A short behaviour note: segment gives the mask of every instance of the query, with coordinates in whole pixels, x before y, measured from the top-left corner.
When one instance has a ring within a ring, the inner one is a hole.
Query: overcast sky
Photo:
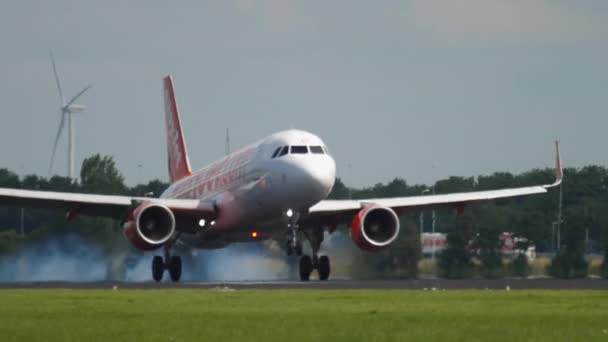
[[[287,0],[147,1],[5,1],[0,3],[0,166],[20,172],[46,175],[54,136],[59,122],[59,102],[48,54],[53,48],[66,98],[90,83],[94,87],[78,101],[88,107],[76,120],[77,165],[93,153],[111,154],[130,184],[155,178],[167,179],[161,79],[167,73],[173,74],[192,166],[197,169],[224,155],[225,128],[230,128],[233,149],[285,128],[302,128],[322,136],[338,163],[338,174],[350,185],[363,186],[402,177],[410,183],[428,183],[452,175],[470,176],[500,171],[520,172],[553,164],[552,140],[561,139],[565,166],[606,165],[608,158],[608,0],[519,0],[299,1]],[[55,172],[66,175],[66,137],[59,146]]]

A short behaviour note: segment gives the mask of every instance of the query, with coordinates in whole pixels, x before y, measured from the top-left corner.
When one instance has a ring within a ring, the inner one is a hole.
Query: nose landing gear
[[[286,248],[287,255],[290,256],[294,254],[297,256],[301,256],[303,251],[302,247],[301,238],[301,234],[297,226],[292,225],[287,235]]]
[[[301,236],[298,223],[299,213],[295,213],[290,209],[284,214],[288,219],[287,229],[288,228],[286,243],[286,250],[288,257],[294,254],[297,256],[302,256],[302,251]]]

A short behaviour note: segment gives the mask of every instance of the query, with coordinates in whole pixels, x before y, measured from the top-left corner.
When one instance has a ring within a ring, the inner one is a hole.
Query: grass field
[[[227,292],[207,290],[120,290],[0,290],[0,341],[242,341],[256,340],[275,341],[404,341],[409,340],[444,341],[608,341],[608,293],[599,291],[441,291],[351,290],[254,290]]]

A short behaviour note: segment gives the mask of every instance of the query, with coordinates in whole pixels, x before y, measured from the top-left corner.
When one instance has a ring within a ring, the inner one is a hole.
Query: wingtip
[[[547,188],[554,187],[561,185],[563,178],[563,172],[561,156],[560,149],[560,144],[559,140],[556,140],[555,143],[556,162],[555,167],[555,180],[553,184],[546,186]]]

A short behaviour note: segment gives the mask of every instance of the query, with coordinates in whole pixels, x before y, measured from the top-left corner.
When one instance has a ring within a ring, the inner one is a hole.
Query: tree
[[[475,190],[475,185],[476,185],[474,177],[465,178],[452,176],[445,180],[441,180],[435,183],[435,192],[439,194],[443,193],[462,192],[471,191]]]
[[[418,263],[421,258],[421,241],[418,227],[415,222],[415,218],[406,216],[400,219],[401,225],[400,235],[393,245],[388,248],[388,252],[391,256],[390,260],[392,263],[393,269],[398,270],[396,275],[400,278],[416,278],[418,275]]]
[[[23,238],[17,234],[14,230],[9,231],[0,231],[0,255],[8,254],[13,252],[19,248],[22,242]]]
[[[168,188],[169,184],[156,179],[148,182],[147,184],[139,184],[129,189],[129,194],[133,196],[146,196],[151,195],[151,197],[158,197]]]
[[[340,178],[336,178],[334,185],[328,197],[330,199],[348,199],[350,195],[350,191],[345,185]]]
[[[124,178],[118,170],[112,157],[108,156],[101,156],[100,154],[96,154],[83,161],[80,174],[81,179],[82,191],[87,193],[110,194],[116,195],[121,194],[126,194],[127,189],[124,183]]]
[[[20,188],[21,186],[20,179],[19,181],[19,176],[13,172],[5,168],[1,168],[3,169],[0,169],[0,187],[13,188]]]
[[[562,241],[560,241],[561,249],[553,258],[548,268],[549,275],[559,278],[583,278],[587,276],[588,272],[588,264],[585,258],[585,228],[591,224],[588,208],[581,206],[568,211],[565,216],[565,220],[566,224],[562,226]]]
[[[511,263],[511,275],[516,277],[520,277],[524,278],[528,276],[529,272],[529,267],[527,255],[519,253]]]
[[[0,228],[14,229],[19,226],[20,214],[19,209],[15,208],[5,207],[0,207]],[[21,183],[18,175],[11,171],[4,168],[0,170],[0,187],[13,188],[21,188]]]
[[[492,190],[496,189],[512,187],[516,182],[516,178],[510,173],[501,173],[497,172],[489,176],[478,176],[477,181],[476,190]]]
[[[507,221],[508,216],[502,213],[506,208],[491,205],[487,205],[478,209],[476,214],[479,230],[474,245],[475,249],[479,251],[479,256],[481,263],[481,275],[487,278],[497,278],[503,276],[501,246],[500,234],[505,231],[510,231]]]
[[[126,256],[129,247],[126,241],[118,231],[120,228],[116,221],[103,218],[79,218],[76,223],[81,227],[82,232],[90,241],[102,245],[107,255],[107,279],[114,279],[123,278],[125,270],[125,266],[123,260]],[[118,170],[112,157],[96,154],[84,160],[81,169],[81,184],[83,192],[103,194],[127,194],[127,188],[124,183],[124,178]]]
[[[55,175],[50,178],[47,182],[41,182],[40,189],[41,190],[59,191],[66,192],[78,192],[82,191],[80,186],[75,180],[68,177],[59,176]]]
[[[473,217],[470,212],[466,212],[459,216],[455,224],[448,229],[447,238],[447,248],[442,251],[439,255],[438,264],[439,275],[444,278],[455,279],[470,277],[473,273],[473,265],[471,260],[471,256],[469,243],[473,238],[475,229]]]

